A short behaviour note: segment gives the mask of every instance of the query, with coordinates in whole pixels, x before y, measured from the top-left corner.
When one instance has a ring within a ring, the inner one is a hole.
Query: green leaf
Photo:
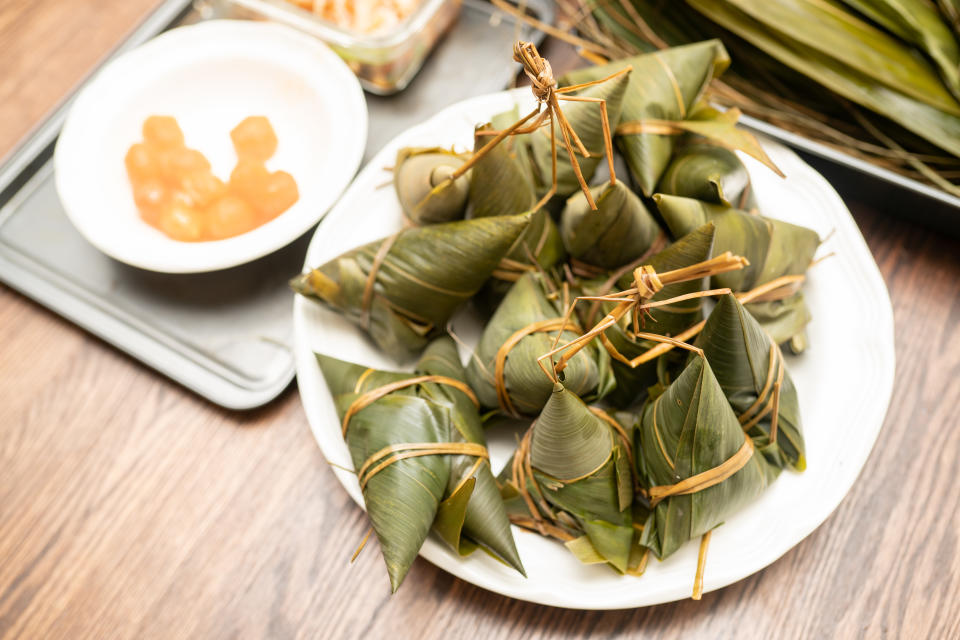
[[[413,148],[407,147],[398,151],[396,162],[393,173],[395,190],[404,213],[415,224],[422,225],[453,221],[464,217],[470,180],[467,174],[451,181],[450,177],[465,161],[464,157],[449,149],[437,148]]]
[[[589,157],[584,157],[574,148],[582,175],[588,183],[605,155],[605,144],[602,129],[602,113],[600,104],[595,102],[566,101],[561,99],[559,103],[563,113],[589,153]],[[532,154],[538,170],[544,193],[550,187],[552,180],[552,150],[550,138],[552,125],[557,141],[557,194],[566,197],[581,188],[564,145],[563,137],[557,124],[553,123],[532,133]],[[605,100],[611,135],[621,118],[621,109],[631,74],[624,74],[606,82],[583,89],[574,95],[581,97],[595,98]]]
[[[739,423],[707,361],[696,356],[660,397],[646,406],[638,432],[636,456],[643,461],[639,466],[641,487],[670,486],[721,465],[741,449],[745,436]],[[644,526],[641,542],[660,558],[668,557],[687,541],[700,536],[715,527],[758,496],[777,476],[779,469],[768,464],[763,456],[753,453],[742,468],[721,482],[694,493],[667,497],[656,505]]]
[[[613,269],[632,262],[648,251],[660,232],[659,227],[640,199],[621,181],[611,185],[607,182],[591,190],[597,209],[591,209],[582,191],[574,194],[567,202],[561,216],[560,231],[567,252],[574,258],[603,269]]]
[[[495,377],[496,356],[501,347],[518,331],[536,323],[562,319],[565,311],[559,301],[549,298],[544,278],[540,274],[528,273],[520,278],[513,286],[485,327],[476,350],[467,367],[467,377],[482,405],[489,408],[499,407]],[[509,351],[504,366],[504,384],[513,406],[520,414],[536,415],[552,395],[553,383],[536,362],[538,357],[550,350],[556,338],[556,331],[537,331],[522,337]],[[571,391],[581,395],[601,395],[609,390],[613,379],[606,352],[596,344],[591,344],[573,357],[565,370],[565,383]],[[561,343],[575,339],[578,334],[568,329],[561,334]]]
[[[368,332],[380,348],[398,360],[422,351],[431,338],[441,333],[454,312],[477,292],[530,223],[530,214],[460,221],[403,230],[399,232],[376,271],[369,308]],[[369,275],[385,240],[380,240],[349,251],[319,267],[292,280],[291,285],[296,292],[321,301],[363,327],[363,301]]]
[[[620,123],[633,123],[651,119],[677,121],[685,119],[712,79],[720,74],[729,64],[729,58],[718,39],[617,60],[604,65],[577,70],[560,77],[560,84],[565,86],[603,78],[628,66],[632,68],[620,118]],[[663,171],[669,163],[677,136],[640,133],[635,135],[617,135],[617,142],[635,179],[646,197],[651,195]]]
[[[784,358],[777,347],[771,347],[771,341],[759,324],[733,296],[728,294],[719,298],[716,306],[708,318],[695,344],[702,349],[725,395],[738,416],[742,415],[756,403],[768,384],[772,357],[782,363]],[[769,453],[767,461],[781,468],[787,464],[800,471],[805,466],[804,445],[797,392],[789,373],[785,371],[780,393],[776,441]],[[768,446],[773,415],[769,414],[748,431],[755,445],[762,449]],[[772,400],[772,388],[764,394],[764,402]]]
[[[762,16],[747,13],[735,7],[732,3],[719,0],[686,0],[689,4],[712,20],[741,37],[789,67],[807,76],[835,93],[885,116],[912,132],[954,155],[960,155],[960,108],[942,86],[937,90],[931,81],[928,72],[911,79],[910,87],[900,86],[901,70],[897,69],[883,80],[851,65],[850,61],[840,59],[822,47],[810,46],[765,22]],[[913,95],[924,88],[932,89],[925,100]],[[817,39],[818,31],[813,29],[804,40]],[[878,69],[888,70],[892,63],[884,60]],[[848,47],[844,46],[837,49],[844,52]],[[858,62],[857,67],[865,67],[864,63]],[[940,106],[931,106],[931,102]]]

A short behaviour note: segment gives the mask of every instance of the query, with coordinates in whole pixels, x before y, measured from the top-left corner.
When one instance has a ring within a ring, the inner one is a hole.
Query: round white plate
[[[807,445],[808,469],[803,473],[784,472],[768,491],[713,532],[705,572],[705,591],[721,588],[766,567],[807,536],[838,506],[865,462],[880,429],[891,395],[894,367],[892,308],[883,281],[858,229],[842,201],[826,181],[786,147],[764,139],[765,149],[788,177],[784,181],[754,161],[747,160],[761,210],[768,215],[812,227],[823,237],[834,232],[821,251],[837,253],[811,270],[805,294],[815,317],[809,327],[809,348],[803,356],[789,358],[789,369],[798,389]],[[587,609],[614,609],[650,605],[690,597],[696,567],[698,544],[694,540],[663,562],[651,561],[643,577],[620,576],[605,565],[583,566],[560,544],[514,526],[518,549],[528,574],[527,579],[480,552],[462,560],[431,537],[420,552],[430,562],[471,583],[508,596],[554,606]],[[400,230],[403,217],[392,187],[378,188],[389,177],[382,167],[393,165],[396,151],[403,146],[450,146],[471,149],[473,125],[520,102],[522,114],[533,106],[527,89],[478,97],[449,107],[425,123],[398,136],[371,161],[320,226],[306,256],[306,267],[317,266],[351,248]],[[356,326],[318,304],[297,295],[294,306],[295,350],[299,388],[310,426],[327,460],[350,469],[352,465],[330,395],[312,353],[316,351],[381,369],[402,369],[379,351]],[[512,440],[495,434],[490,443],[493,468],[498,472],[512,451]],[[332,471],[357,503],[363,505],[357,477],[334,466]],[[478,338],[476,322],[463,313],[453,321],[459,333]],[[828,321],[842,318],[843,330],[838,332]]]
[[[287,27],[263,22],[219,20],[173,29],[108,63],[79,93],[64,124],[55,152],[56,186],[67,215],[88,241],[112,258],[143,269],[174,273],[203,272],[226,268],[256,259],[285,246],[307,231],[334,204],[357,170],[366,144],[367,116],[365,100],[357,79],[340,58],[321,42]],[[188,146],[206,154],[217,176],[227,178],[237,159],[228,132],[249,115],[267,115],[280,140],[276,154],[267,163],[269,170],[287,170],[297,181],[301,199],[276,219],[240,236],[212,242],[190,243],[174,241],[142,221],[137,213],[123,160],[130,145],[141,140],[141,124],[149,115],[172,115],[180,122]]]

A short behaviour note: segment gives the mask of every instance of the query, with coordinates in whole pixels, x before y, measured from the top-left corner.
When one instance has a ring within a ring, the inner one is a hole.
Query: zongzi
[[[557,339],[557,332],[561,344],[576,338],[578,334],[575,324],[564,321],[562,304],[555,289],[551,291],[546,276],[536,273],[526,273],[514,284],[485,327],[477,348],[467,367],[467,378],[484,407],[496,408],[509,415],[536,415],[551,396],[553,384],[537,363],[537,358],[550,349]],[[591,345],[572,359],[565,373],[564,383],[571,391],[583,396],[603,397],[614,386],[608,356],[599,345]]]
[[[401,206],[408,219],[415,224],[422,225],[453,221],[464,218],[470,184],[469,173],[454,180],[449,179],[455,170],[464,164],[465,158],[449,149],[437,148],[404,148],[398,151],[394,172],[394,186]],[[512,213],[521,213],[521,209]]]
[[[491,472],[482,427],[473,394],[464,381],[464,372],[452,339],[442,336],[427,347],[414,375],[375,370],[322,355],[316,356],[334,399],[373,528],[380,542],[394,592],[399,586],[432,527],[461,556],[472,552],[478,545],[518,570],[523,571],[495,479]]]
[[[453,313],[479,290],[530,223],[530,214],[451,222],[425,227],[408,228],[384,239],[354,249],[311,271],[294,278],[290,285],[296,292],[318,300],[341,312],[369,333],[379,347],[395,358],[403,359],[419,352],[431,338],[442,332]]]

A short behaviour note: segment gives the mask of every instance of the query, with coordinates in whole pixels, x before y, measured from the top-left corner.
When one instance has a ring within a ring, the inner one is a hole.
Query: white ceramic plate
[[[55,151],[56,186],[66,212],[77,229],[97,248],[121,262],[153,271],[184,273],[211,271],[241,264],[275,251],[302,235],[333,205],[357,170],[366,144],[367,114],[362,90],[349,68],[324,44],[291,28],[263,22],[219,20],[174,29],[111,61],[79,93],[66,120]],[[139,219],[123,162],[129,146],[140,140],[142,123],[150,115],[173,115],[180,121],[188,146],[203,152],[220,178],[227,178],[237,159],[228,132],[250,114],[268,116],[280,140],[276,154],[267,163],[269,170],[287,170],[297,181],[301,199],[279,217],[243,235],[214,242],[188,243],[174,241]]]
[[[835,232],[821,251],[837,253],[811,270],[805,292],[815,318],[809,327],[809,349],[803,356],[789,358],[789,368],[798,389],[806,436],[808,468],[803,474],[786,472],[752,505],[733,516],[713,533],[704,577],[706,591],[723,587],[766,567],[807,536],[838,506],[865,462],[881,426],[891,394],[894,370],[892,310],[884,283],[858,229],[841,200],[827,182],[787,148],[764,139],[765,149],[788,177],[783,181],[752,160],[748,165],[761,208],[766,214],[812,227],[823,236]],[[699,546],[692,541],[664,562],[652,561],[643,577],[619,576],[604,565],[583,566],[560,544],[514,527],[515,536],[528,579],[481,553],[461,560],[435,539],[428,539],[420,554],[434,564],[471,583],[508,596],[554,606],[591,609],[613,609],[650,605],[690,597]],[[455,105],[394,139],[365,168],[318,229],[306,256],[306,267],[317,266],[348,249],[392,233],[402,226],[402,214],[392,188],[378,188],[388,177],[382,167],[392,165],[396,151],[403,146],[450,146],[471,149],[473,125],[520,102],[522,113],[532,108],[527,89],[478,97]],[[401,368],[377,350],[354,325],[312,301],[297,296],[294,306],[296,363],[300,393],[311,428],[326,458],[339,466],[352,467],[329,393],[312,353],[316,351],[386,370]],[[501,468],[514,447],[509,437],[491,437],[490,450],[495,472]],[[355,501],[363,505],[356,476],[334,467],[334,472]],[[478,338],[476,322],[462,313],[453,321],[459,333]],[[843,331],[837,331],[824,321],[828,309],[831,318],[843,318]]]

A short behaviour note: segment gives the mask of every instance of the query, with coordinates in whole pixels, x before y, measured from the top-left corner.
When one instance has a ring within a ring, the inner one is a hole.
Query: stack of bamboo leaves
[[[702,560],[711,531],[767,488],[784,468],[802,471],[806,463],[797,395],[780,344],[800,352],[809,315],[800,290],[820,240],[815,232],[756,211],[746,171],[734,148],[772,164],[754,139],[735,127],[736,113],[718,113],[703,103],[704,88],[727,66],[727,53],[717,41],[707,41],[578,71],[559,80],[559,87],[580,87],[553,117],[523,128],[515,110],[476,125],[474,153],[438,148],[403,149],[394,170],[397,198],[411,224],[397,233],[346,253],[293,279],[293,289],[350,317],[383,350],[401,361],[420,356],[414,373],[380,371],[317,354],[317,360],[332,393],[371,520],[395,591],[431,530],[460,555],[481,549],[523,573],[509,523],[561,541],[583,562],[605,563],[617,572],[640,575],[650,554],[666,559],[690,539],[701,538]],[[502,471],[491,470],[482,425],[498,415],[524,424],[516,452]],[[454,311],[472,304],[486,326],[465,367],[446,328]],[[564,92],[542,71],[541,106]],[[620,156],[603,164],[611,130]],[[569,125],[555,161],[556,131]],[[622,160],[629,169],[629,180],[610,169]]]
[[[596,45],[585,45],[591,53],[614,58],[719,37],[732,54],[734,72],[710,87],[710,99],[884,167],[932,184],[960,196],[960,55],[960,4],[952,0],[608,0],[560,0],[582,34]]]

